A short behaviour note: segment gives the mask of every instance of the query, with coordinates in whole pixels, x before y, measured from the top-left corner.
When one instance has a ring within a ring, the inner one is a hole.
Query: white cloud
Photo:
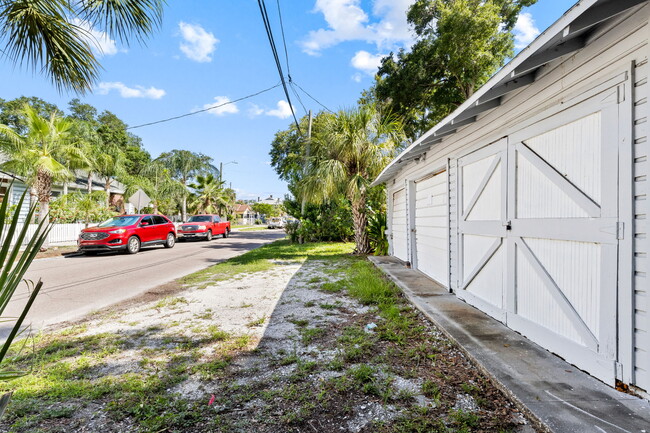
[[[540,33],[540,30],[535,25],[532,15],[529,13],[521,13],[519,16],[514,28],[515,42],[515,47],[518,49],[522,49],[529,45]]]
[[[137,98],[160,99],[166,94],[165,90],[152,87],[146,88],[143,86],[128,87],[120,82],[100,82],[96,89],[98,94],[107,94],[112,90],[117,90],[122,98]]]
[[[351,64],[354,68],[359,70],[369,75],[374,75],[381,64],[381,59],[386,56],[383,54],[376,54],[374,55],[366,51],[361,50],[355,53],[355,54],[351,60]]]
[[[265,113],[266,115],[280,118],[281,119],[286,119],[292,115],[291,107],[288,102],[283,100],[279,100],[277,104],[277,109],[267,110]]]
[[[277,117],[281,119],[286,119],[292,115],[291,106],[285,100],[281,100],[277,102],[275,109],[266,109],[255,104],[251,104],[251,106],[248,111],[248,113],[251,117],[255,117],[260,115],[264,115],[268,116]]]
[[[357,83],[360,83],[362,80],[363,79],[363,75],[360,73],[356,73],[352,75],[351,79]]]
[[[75,17],[71,22],[85,31],[81,35],[88,43],[96,54],[101,57],[102,56],[114,55],[120,52],[127,52],[123,49],[118,49],[115,40],[110,39],[107,33],[99,31],[93,28],[90,23],[81,20]]]
[[[211,54],[215,51],[216,46],[219,41],[212,33],[208,32],[199,25],[194,25],[182,22],[180,22],[179,25],[181,36],[184,41],[180,45],[181,51],[190,59],[199,62],[210,62],[212,59]]]
[[[264,109],[259,106],[256,104],[251,104],[249,109],[248,110],[249,115],[252,117],[258,116],[264,113]]]
[[[235,114],[239,112],[239,110],[236,104],[231,102],[229,98],[225,96],[217,96],[213,98],[215,102],[203,105],[203,109],[213,108],[207,112],[216,116],[222,116],[228,114]]]
[[[374,44],[379,48],[392,48],[397,44],[412,45],[413,39],[406,18],[406,12],[413,0],[376,0],[371,13],[377,18],[372,21],[370,16],[361,8],[361,0],[316,0],[314,12],[322,13],[328,25],[328,29],[320,29],[310,32],[302,43],[303,51],[311,55],[318,55],[322,50],[342,42],[359,40]]]

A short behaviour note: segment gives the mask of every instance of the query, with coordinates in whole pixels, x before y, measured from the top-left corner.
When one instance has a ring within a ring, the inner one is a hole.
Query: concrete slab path
[[[539,427],[548,431],[560,433],[650,433],[650,402],[615,390],[539,346],[477,309],[464,302],[418,271],[406,268],[400,260],[390,257],[370,257],[371,261],[398,285],[410,301],[463,349],[488,376],[524,410],[540,422]]]

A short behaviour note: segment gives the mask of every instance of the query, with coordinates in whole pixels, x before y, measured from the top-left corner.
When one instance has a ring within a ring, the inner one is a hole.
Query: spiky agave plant
[[[9,211],[8,201],[5,197],[0,206],[0,317],[0,321],[9,322],[15,321],[10,333],[0,347],[0,380],[5,381],[25,375],[25,372],[12,369],[5,360],[9,349],[16,337],[24,331],[23,322],[42,286],[42,281],[38,281],[31,289],[31,293],[18,318],[4,318],[3,313],[19,285],[23,282],[24,275],[42,246],[52,226],[41,221],[35,233],[26,244],[25,249],[21,248],[28,234],[28,223],[34,216],[36,205],[32,205],[26,217],[26,222],[20,229],[19,216],[26,194],[25,192],[18,203],[12,217],[6,218]],[[11,392],[0,396],[0,417],[3,414],[11,398]]]

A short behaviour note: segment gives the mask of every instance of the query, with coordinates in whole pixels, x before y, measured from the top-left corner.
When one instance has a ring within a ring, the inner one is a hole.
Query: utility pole
[[[224,163],[220,162],[219,175],[219,182],[223,181],[222,180],[222,176],[223,164]]]
[[[309,110],[309,117],[307,137],[306,143],[305,158],[303,170],[303,174],[307,173],[308,164],[310,153],[310,145],[312,129],[312,112],[313,111]],[[305,214],[306,200],[306,195],[303,191],[302,197],[301,210],[301,218],[304,218]],[[297,241],[301,244],[305,241],[301,235]]]
[[[307,137],[306,145],[305,158],[303,173],[306,174],[308,166],[308,163],[310,155],[310,145],[312,130],[312,112],[313,111],[309,110],[309,117]],[[306,204],[306,198],[304,192],[303,193],[301,208],[301,217],[304,217]]]

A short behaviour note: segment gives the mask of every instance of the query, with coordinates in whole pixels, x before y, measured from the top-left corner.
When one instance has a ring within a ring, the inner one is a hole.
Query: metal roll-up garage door
[[[415,214],[415,230],[416,263],[417,269],[444,285],[448,287],[448,276],[449,272],[448,261],[448,250],[449,246],[448,233],[447,179],[447,171],[442,171],[415,182],[416,199]]]
[[[393,203],[391,227],[392,235],[392,241],[393,255],[401,260],[406,261],[408,260],[407,247],[407,224],[406,201],[406,189],[401,189],[393,194]]]

